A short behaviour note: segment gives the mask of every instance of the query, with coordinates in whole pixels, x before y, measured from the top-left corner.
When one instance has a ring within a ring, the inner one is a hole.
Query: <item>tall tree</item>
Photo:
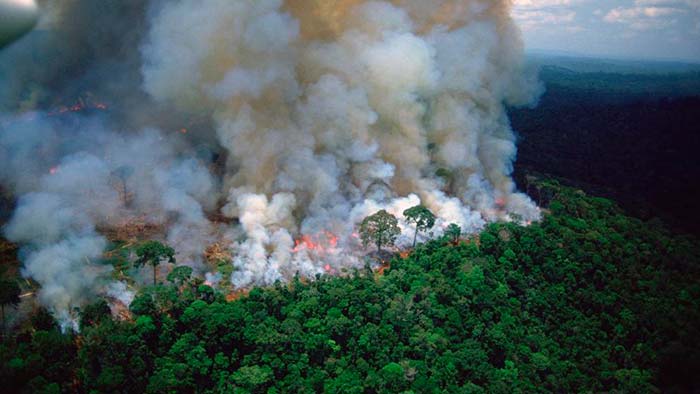
[[[415,247],[418,231],[426,231],[430,229],[434,226],[435,222],[435,216],[429,209],[422,205],[418,205],[407,209],[403,213],[404,216],[409,223],[415,223],[416,228],[414,234],[413,245],[414,249]]]
[[[145,266],[147,263],[153,267],[153,284],[156,285],[156,268],[163,262],[175,263],[176,261],[174,255],[175,254],[174,249],[157,241],[147,241],[137,246],[136,251],[137,259],[134,264],[136,267]]]
[[[460,226],[454,223],[452,223],[448,225],[448,226],[444,231],[444,235],[448,237],[454,245],[455,244],[456,244],[459,239],[461,235],[461,230]]]
[[[132,196],[128,188],[127,182],[135,170],[131,167],[126,165],[118,168],[112,172],[112,175],[115,179],[117,185],[121,190],[117,191],[121,194],[122,201],[125,206],[129,207],[132,201]]]
[[[6,322],[5,318],[5,305],[15,305],[19,304],[21,291],[20,287],[16,281],[11,279],[0,279],[0,306],[2,318],[2,331],[4,334]]]
[[[378,252],[381,252],[382,245],[393,245],[397,237],[401,231],[399,227],[397,218],[385,210],[381,210],[376,213],[365,218],[362,222],[360,228],[360,234],[364,247],[371,243],[376,244]]]

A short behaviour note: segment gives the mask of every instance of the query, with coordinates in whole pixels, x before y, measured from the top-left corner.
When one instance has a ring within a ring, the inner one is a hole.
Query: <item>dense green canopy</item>
[[[395,258],[383,276],[366,269],[345,277],[324,277],[306,284],[298,279],[266,289],[255,289],[242,299],[229,303],[207,286],[159,285],[144,290],[133,303],[134,321],[116,321],[102,318],[103,305],[85,310],[91,313],[79,335],[63,335],[49,326],[20,334],[0,345],[0,378],[7,392],[161,393],[387,393],[686,392],[699,389],[696,377],[700,375],[699,315],[700,283],[697,240],[671,234],[655,222],[645,223],[624,215],[612,202],[551,184],[542,184],[541,192],[552,197],[545,219],[528,227],[502,223],[489,225],[481,235],[454,245],[450,236],[419,245],[408,259]],[[187,274],[177,280],[188,282]]]

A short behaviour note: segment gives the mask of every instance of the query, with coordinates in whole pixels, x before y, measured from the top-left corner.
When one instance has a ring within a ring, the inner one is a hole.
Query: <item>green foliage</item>
[[[156,306],[154,302],[152,294],[148,293],[141,293],[135,297],[129,307],[132,312],[137,315],[154,315],[156,312]]]
[[[148,265],[153,266],[153,284],[156,285],[156,267],[163,262],[174,263],[176,262],[174,255],[175,253],[174,249],[157,241],[146,241],[137,246],[136,250],[135,250],[137,258],[134,264],[137,267]]]
[[[80,315],[80,325],[81,329],[97,324],[111,316],[111,312],[109,306],[105,300],[100,299],[95,302],[86,306],[81,310]]]
[[[393,387],[400,386],[403,382],[405,378],[404,373],[403,367],[395,362],[391,362],[383,367],[381,370],[381,374],[388,387]]]
[[[205,301],[210,303],[214,301],[216,297],[215,291],[214,290],[211,286],[205,285],[204,284],[197,287],[197,296],[201,299]]]
[[[444,234],[451,242],[456,244],[461,236],[462,230],[459,225],[455,224],[456,223],[452,223],[448,225],[448,227],[444,230]]]
[[[16,280],[12,279],[0,279],[0,304],[5,305],[15,305],[19,304],[20,300],[19,296],[21,293],[21,289],[19,285]]]
[[[108,264],[113,266],[112,276],[118,280],[123,280],[127,279],[127,270],[131,267],[130,256],[131,250],[126,242],[122,241],[115,241],[110,244],[105,252],[104,264]]]
[[[434,214],[427,208],[421,205],[418,205],[407,209],[402,213],[406,219],[408,223],[415,223],[416,228],[414,235],[413,243],[413,247],[415,247],[418,232],[426,231],[430,229],[434,226],[436,218]]]
[[[0,376],[8,392],[163,393],[537,393],[553,392],[678,393],[697,391],[700,372],[700,266],[700,246],[696,239],[671,234],[659,226],[625,216],[614,204],[554,184],[550,214],[528,228],[512,223],[490,224],[479,236],[460,243],[451,243],[449,236],[418,245],[410,259],[394,258],[383,276],[361,270],[339,278],[324,276],[307,284],[297,278],[289,284],[254,290],[236,302],[226,302],[211,287],[166,285],[145,288],[132,302],[133,321],[117,322],[98,313],[100,324],[84,324],[78,338],[53,330],[30,331],[0,343]]]
[[[544,67],[540,75],[548,88],[535,108],[511,108],[508,114],[514,128],[522,137],[518,142],[518,164],[516,179],[526,167],[528,173],[535,171],[559,177],[567,182],[574,182],[596,193],[613,199],[634,216],[648,218],[652,215],[662,218],[667,225],[700,235],[700,211],[692,208],[700,196],[700,191],[695,180],[700,178],[700,160],[685,160],[679,159],[695,157],[699,149],[697,115],[700,111],[700,74],[696,69],[690,72],[646,74],[634,72],[600,72],[591,68],[579,73],[570,63],[563,67]],[[550,198],[525,184],[529,182],[519,182],[541,206]],[[597,64],[607,67],[608,61]]]
[[[12,279],[6,279],[2,278],[0,281],[0,304],[2,323],[2,333],[6,332],[5,331],[6,320],[5,313],[5,307],[10,305],[15,306],[20,303],[20,299],[21,289],[19,285],[16,280]]]
[[[377,247],[378,251],[381,252],[381,247],[384,245],[392,246],[401,231],[399,227],[397,218],[385,210],[381,210],[367,217],[363,220],[360,226],[360,235],[364,246],[367,247],[370,243],[374,243]]]
[[[247,392],[253,393],[256,392],[264,393],[262,386],[266,385],[273,377],[273,372],[271,368],[267,366],[262,367],[255,365],[251,366],[243,366],[231,375],[231,380],[238,386],[245,388]]]
[[[168,274],[167,279],[169,282],[173,283],[178,286],[181,286],[187,282],[191,277],[193,270],[191,267],[185,266],[177,266]]]
[[[58,328],[57,324],[55,320],[51,314],[44,308],[42,307],[37,309],[35,313],[31,317],[31,325],[37,330],[50,331]]]

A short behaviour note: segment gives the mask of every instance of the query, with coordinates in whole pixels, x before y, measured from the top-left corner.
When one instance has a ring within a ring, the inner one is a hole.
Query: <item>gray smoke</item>
[[[45,6],[40,28],[0,55],[0,126],[0,183],[18,196],[18,208],[5,229],[7,238],[25,245],[24,273],[42,284],[41,300],[62,317],[96,292],[128,301],[127,288],[111,281],[100,256],[116,228],[136,219],[163,230],[155,234],[178,250],[178,261],[204,273],[209,270],[203,258],[206,247],[216,241],[229,247],[234,271],[230,279],[235,287],[270,284],[298,273],[307,276],[359,266],[363,252],[354,233],[358,222],[382,208],[400,217],[404,209],[422,202],[438,216],[437,235],[451,222],[472,233],[493,220],[538,220],[540,210],[524,195],[517,192],[510,176],[517,148],[504,106],[532,104],[542,90],[535,76],[523,70],[521,42],[507,0],[364,1],[360,0],[196,0],[99,2],[80,0]],[[56,116],[55,106],[78,97],[91,112]],[[402,221],[401,245],[410,244],[412,228]],[[106,111],[93,103],[101,100],[109,105]]]

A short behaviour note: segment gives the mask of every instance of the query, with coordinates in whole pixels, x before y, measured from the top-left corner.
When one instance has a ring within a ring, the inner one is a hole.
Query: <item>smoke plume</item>
[[[422,202],[438,216],[435,233],[454,222],[466,232],[478,231],[486,222],[500,220],[534,221],[540,210],[524,195],[517,192],[510,176],[517,147],[504,107],[533,104],[542,89],[534,74],[524,71],[519,33],[509,14],[509,0],[404,0],[382,1],[344,0],[197,0],[99,2],[79,0],[45,4],[39,29],[0,53],[0,183],[17,198],[17,209],[4,230],[8,238],[23,245],[24,274],[41,284],[40,300],[69,322],[70,311],[95,293],[130,301],[129,288],[111,278],[101,256],[118,229],[137,220],[156,230],[148,236],[163,239],[176,249],[178,263],[192,266],[199,274],[214,277],[204,252],[214,243],[224,244],[229,253],[234,287],[269,284],[300,274],[309,277],[363,265],[363,251],[355,233],[359,221],[382,208],[400,217],[404,209]],[[403,221],[400,245],[410,245],[413,229]]]

